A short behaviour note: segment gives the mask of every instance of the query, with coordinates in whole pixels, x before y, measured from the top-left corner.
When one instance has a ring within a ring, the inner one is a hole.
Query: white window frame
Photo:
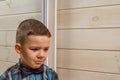
[[[51,39],[51,43],[49,52],[48,57],[45,63],[49,66],[55,70],[56,70],[56,48],[57,50],[56,45],[56,38],[57,40],[56,36],[57,32],[56,34],[57,19],[57,0],[42,0],[42,19],[43,23],[47,26],[50,31],[52,35]]]

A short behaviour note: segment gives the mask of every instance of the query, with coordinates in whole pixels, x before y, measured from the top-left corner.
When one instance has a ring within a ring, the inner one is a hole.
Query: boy
[[[50,44],[50,39],[51,35],[49,31],[46,27],[46,26],[41,23],[40,21],[33,19],[27,19],[20,23],[20,24],[17,30],[16,36],[16,40],[15,49],[16,51],[20,56],[19,62],[15,65],[14,65],[8,69],[0,76],[0,80],[58,80],[58,77],[55,71],[54,71],[50,68],[47,66],[43,64],[48,55],[48,51]]]

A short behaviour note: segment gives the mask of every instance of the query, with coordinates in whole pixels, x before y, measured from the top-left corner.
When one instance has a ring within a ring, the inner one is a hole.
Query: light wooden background
[[[19,55],[15,52],[14,48],[15,40],[16,28],[18,27],[19,23],[25,19],[32,18],[40,20],[41,18],[41,0],[3,0],[1,1],[0,2],[0,37],[1,35],[0,42],[0,74],[1,74],[9,67],[17,62],[18,62],[19,59]]]
[[[120,80],[120,0],[58,0],[58,17],[57,15],[58,20],[57,25],[58,23],[57,32],[57,71],[59,75],[60,80]],[[1,35],[0,42],[0,65],[0,74],[10,66],[14,64],[18,61],[19,57],[14,50],[15,36],[15,32],[18,25],[22,20],[29,18],[33,18],[40,19],[41,17],[41,8],[40,6],[41,0],[6,0],[4,1],[0,1],[0,37]]]
[[[9,67],[17,62],[18,62],[19,58],[19,56],[15,51],[14,47],[15,43],[15,40],[16,30],[21,21],[22,21],[26,19],[33,18],[33,19],[42,20],[43,17],[42,12],[42,0],[0,0],[0,37],[1,35],[0,42],[0,65],[1,63],[0,68],[0,74],[1,74]],[[50,52],[48,56],[49,63],[48,61],[49,68],[50,67],[54,69],[54,64],[52,63],[54,63],[53,59],[54,60],[52,55],[53,55],[55,54],[51,52],[54,52],[54,49],[51,49],[54,47],[52,43],[54,43],[53,39],[54,37],[54,27],[50,25],[48,26],[46,27],[48,27],[50,31],[53,36],[51,39],[51,46],[49,52]],[[50,17],[52,17],[51,15]]]
[[[58,0],[58,14],[57,19],[58,17],[57,24],[58,24],[57,29],[57,69],[60,79],[61,80],[120,80],[120,0]]]

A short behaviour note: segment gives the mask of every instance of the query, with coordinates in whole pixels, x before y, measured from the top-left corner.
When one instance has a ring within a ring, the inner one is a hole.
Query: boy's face
[[[20,45],[19,43],[16,43],[16,47],[15,45],[16,50],[20,55],[22,64],[28,67],[35,69],[40,67],[44,62],[48,55],[48,51],[50,44],[50,38],[46,36],[41,36],[32,35],[28,36],[28,37],[25,42],[24,45]]]

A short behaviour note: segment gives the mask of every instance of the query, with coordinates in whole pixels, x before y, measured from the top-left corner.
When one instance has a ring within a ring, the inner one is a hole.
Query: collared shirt
[[[0,76],[0,80],[59,80],[58,77],[57,73],[53,70],[47,66],[45,64],[44,67],[44,72],[39,74],[32,74],[28,76],[23,78],[21,72],[20,67],[20,63],[17,63],[17,64],[13,66],[8,69]]]

